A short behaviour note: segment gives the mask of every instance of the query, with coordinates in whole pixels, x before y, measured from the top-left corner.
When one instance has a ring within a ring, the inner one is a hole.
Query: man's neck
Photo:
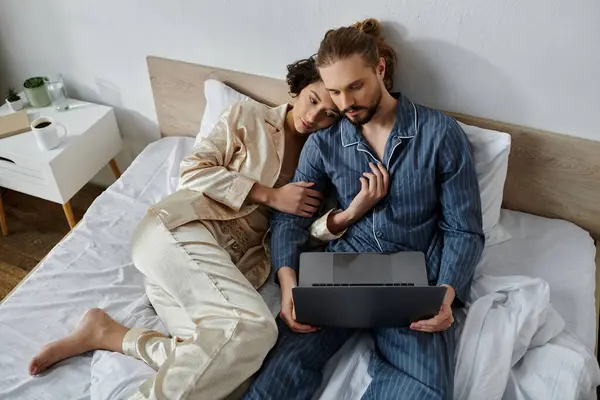
[[[382,93],[382,97],[376,113],[368,123],[362,126],[362,134],[366,137],[379,136],[383,134],[388,135],[396,122],[397,115],[396,111],[397,105],[397,100],[389,94],[390,93],[386,90]]]

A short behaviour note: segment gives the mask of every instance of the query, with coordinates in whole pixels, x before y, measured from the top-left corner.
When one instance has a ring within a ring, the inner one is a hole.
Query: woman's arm
[[[198,137],[191,154],[185,157],[180,165],[180,176],[179,189],[187,189],[201,192],[208,197],[231,208],[236,211],[240,209],[254,185],[255,181],[237,172],[228,170],[227,166],[238,157],[243,157],[246,150],[241,140],[236,133],[237,126],[242,114],[242,104],[238,103],[225,111],[211,132],[207,137]]]
[[[272,188],[256,183],[251,190],[248,196],[249,201],[255,204],[264,204],[278,211],[296,215],[303,217],[311,217],[318,210],[322,197],[321,193],[313,189],[314,184],[310,182],[299,181],[290,183],[278,188]]]
[[[238,127],[243,119],[243,103],[238,103],[225,111],[211,132],[207,137],[198,137],[191,154],[184,158],[180,166],[180,176],[179,189],[187,189],[201,192],[208,197],[238,212],[243,204],[253,204],[266,205],[277,210],[301,216],[312,216],[320,203],[321,196],[319,192],[312,189],[313,184],[305,182],[295,182],[276,189],[265,186],[235,171],[228,170],[227,166],[239,157],[245,157],[246,148],[242,140],[237,134]]]

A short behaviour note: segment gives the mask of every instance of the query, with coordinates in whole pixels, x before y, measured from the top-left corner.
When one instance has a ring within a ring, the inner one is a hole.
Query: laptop
[[[319,327],[365,328],[390,327],[406,327],[415,321],[431,318],[439,312],[446,292],[446,287],[429,286],[424,253],[418,252],[376,253],[353,253],[309,252],[300,255],[299,285],[293,289],[293,297],[297,322]]]

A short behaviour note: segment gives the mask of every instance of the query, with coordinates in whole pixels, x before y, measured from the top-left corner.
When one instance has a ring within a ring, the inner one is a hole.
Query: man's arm
[[[464,303],[467,299],[468,293],[474,272],[483,250],[485,239],[482,227],[482,216],[480,195],[476,172],[468,139],[456,121],[450,119],[439,150],[438,173],[441,177],[441,186],[440,199],[442,211],[442,218],[439,225],[443,232],[443,246],[440,270],[437,285],[447,285],[454,289],[457,297]]]
[[[309,234],[311,238],[318,243],[323,243],[335,240],[341,238],[345,233],[350,224],[348,218],[344,218],[342,222],[340,222],[336,225],[332,225],[332,220],[335,221],[338,214],[343,213],[343,211],[335,208],[330,208],[330,209],[313,222],[309,228]]]
[[[309,227],[316,220],[317,216],[308,218],[280,212],[274,212],[271,221],[271,238],[270,243],[271,257],[276,283],[279,283],[280,275],[284,275],[289,279],[293,278],[295,285],[297,275],[300,253],[305,249],[309,235]],[[325,172],[322,157],[314,135],[311,135],[304,146],[300,156],[299,163],[292,182],[306,181],[315,183],[314,189],[322,193],[328,182],[328,178]],[[283,267],[286,270],[280,271]]]
[[[360,219],[368,212],[382,199],[387,195],[389,184],[389,174],[380,162],[376,163],[369,163],[372,172],[365,172],[360,179],[361,188],[348,207],[344,210],[332,209],[326,214],[314,223],[310,231],[312,235],[319,239],[330,241],[341,237],[350,226]]]

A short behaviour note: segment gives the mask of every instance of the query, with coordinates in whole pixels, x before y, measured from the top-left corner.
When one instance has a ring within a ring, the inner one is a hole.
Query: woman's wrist
[[[259,183],[255,183],[250,191],[248,195],[248,199],[250,203],[255,204],[266,205],[270,205],[274,196],[275,189],[265,186]]]

